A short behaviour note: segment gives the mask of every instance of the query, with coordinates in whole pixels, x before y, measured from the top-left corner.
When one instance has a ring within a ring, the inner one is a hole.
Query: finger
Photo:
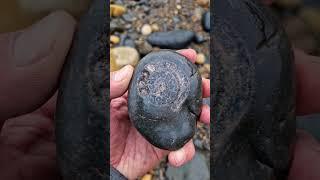
[[[186,144],[180,149],[176,151],[170,152],[168,156],[169,162],[172,166],[177,167],[181,166],[186,163],[192,159],[195,153],[195,148],[191,139],[187,144]]]
[[[210,96],[210,80],[208,79],[202,78],[202,89],[203,93],[201,94],[203,94],[203,98],[211,97]]]
[[[134,69],[131,65],[127,65],[121,69],[110,73],[110,99],[113,99],[121,96],[127,91],[131,78],[133,74]]]
[[[320,145],[318,141],[311,136],[311,135],[304,131],[298,131],[297,134],[297,140],[295,145],[294,156],[290,171],[288,180],[302,180],[306,179],[311,180],[319,180],[320,178],[320,173],[319,169],[320,165]]]
[[[206,124],[210,124],[210,107],[207,105],[202,105],[202,110],[200,116],[200,121]]]
[[[37,110],[37,112],[46,117],[47,117],[52,120],[54,119],[54,115],[56,107],[58,92],[58,90],[48,101]]]
[[[192,49],[185,49],[181,50],[178,50],[177,52],[184,56],[188,59],[193,63],[195,63],[197,55],[196,51]]]
[[[320,57],[310,56],[299,50],[295,50],[295,57],[296,77],[296,81],[297,93],[296,98],[297,110],[297,114],[300,115],[315,113],[320,113],[320,93],[316,93],[320,91],[320,83],[319,79],[320,75]]]
[[[0,93],[0,123],[7,119],[34,111],[47,101],[54,93],[57,89],[58,79],[72,40],[76,22],[70,15],[62,11],[58,11],[52,13],[37,23],[21,31],[0,35],[0,80],[1,84]]]

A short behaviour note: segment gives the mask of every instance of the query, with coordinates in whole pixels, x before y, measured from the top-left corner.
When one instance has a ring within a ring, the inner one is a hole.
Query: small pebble
[[[136,16],[135,18],[132,14],[129,14],[127,13],[122,16],[122,17],[125,21],[130,22],[132,22],[136,20]]]
[[[196,34],[195,37],[194,41],[196,42],[194,43],[200,44],[206,41],[206,40],[202,35],[198,34]]]
[[[177,5],[176,7],[179,11],[182,7],[181,5]]]
[[[151,174],[147,174],[145,175],[140,179],[143,180],[152,180],[152,175]]]
[[[175,31],[161,32],[155,32],[148,36],[147,40],[151,45],[160,47],[161,48],[176,49],[180,49],[188,47],[189,44],[194,40],[195,34],[194,32],[186,30],[173,30]]]
[[[120,69],[117,65],[115,61],[115,60],[114,56],[110,53],[110,70],[111,72],[116,71]]]
[[[202,16],[204,12],[203,8],[199,7],[195,9],[191,18],[192,18],[193,22],[195,22],[201,20]]]
[[[160,30],[159,26],[156,24],[152,24],[151,27],[153,32],[156,32]]]
[[[202,140],[196,139],[194,140],[194,144],[197,148],[202,149],[203,149],[203,143],[200,141]]]
[[[198,55],[197,53],[196,63],[199,64],[204,64],[206,59],[205,55],[203,53],[199,53]]]
[[[120,5],[112,4],[111,3],[110,8],[111,16],[117,17],[122,15],[126,12],[126,8]]]
[[[120,38],[118,36],[112,35],[110,37],[110,42],[114,44],[118,44],[120,42]]]
[[[197,4],[205,8],[208,7],[209,7],[210,3],[210,0],[196,0]]]
[[[152,33],[152,27],[148,24],[144,24],[146,25],[143,25],[141,29],[141,33],[144,35],[148,35]]]
[[[210,64],[204,64],[203,68],[204,67],[208,73],[209,71],[210,73]]]
[[[205,12],[203,15],[202,19],[202,23],[204,30],[208,32],[209,30],[210,32],[210,12],[208,11],[209,12]]]
[[[110,54],[112,60],[113,57],[115,64],[115,69],[119,69],[126,65],[130,65],[134,66],[138,63],[140,56],[139,58],[139,54],[137,50],[131,47],[127,47],[119,46],[121,47],[116,47],[111,49]]]
[[[152,47],[148,42],[144,41],[142,42],[135,43],[137,44],[138,52],[139,50],[140,54],[145,55],[151,52],[152,51]]]

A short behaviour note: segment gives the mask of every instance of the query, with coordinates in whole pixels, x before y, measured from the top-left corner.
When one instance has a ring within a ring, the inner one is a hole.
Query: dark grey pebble
[[[133,40],[126,34],[122,34],[120,37],[120,41],[119,46],[126,46],[135,48],[135,44]]]
[[[200,44],[206,41],[206,40],[202,35],[198,34],[196,34],[194,40],[195,43]]]
[[[128,106],[129,116],[134,126],[150,143],[159,148],[169,150],[177,150],[184,146],[194,135],[196,126],[196,122],[200,115],[202,102],[201,101],[202,97],[201,77],[195,65],[193,64],[183,56],[173,51],[164,50],[151,53],[142,58],[136,67],[130,85],[128,93]]]
[[[122,15],[122,18],[127,22],[132,22],[136,20],[136,18],[130,13],[126,13]]]
[[[151,34],[147,39],[147,40],[151,45],[160,47],[161,48],[176,49],[180,49],[188,47],[188,46],[193,40],[195,36],[195,33],[191,31],[185,30],[173,30],[175,31],[161,32],[156,32]]]
[[[202,20],[202,24],[205,31],[209,32],[210,30],[210,12],[205,12],[203,15]]]

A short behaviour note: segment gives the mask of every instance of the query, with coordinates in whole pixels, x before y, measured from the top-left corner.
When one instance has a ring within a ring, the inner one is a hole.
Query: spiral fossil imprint
[[[216,180],[279,180],[286,179],[291,158],[290,148],[295,132],[295,87],[293,65],[293,53],[288,40],[281,26],[268,9],[255,0],[214,0],[212,24],[213,28],[213,34],[211,50],[213,57],[211,74],[213,87],[211,91],[211,102],[213,103],[211,127],[212,138],[211,143],[211,177]]]
[[[129,101],[129,115],[134,125],[138,130],[149,142],[158,147],[163,149],[174,150],[181,148],[187,141],[191,139],[195,131],[196,120],[199,118],[200,112],[202,86],[201,85],[201,78],[194,64],[193,64],[183,56],[173,51],[159,51],[147,55],[140,61],[136,68],[130,85],[128,101]]]

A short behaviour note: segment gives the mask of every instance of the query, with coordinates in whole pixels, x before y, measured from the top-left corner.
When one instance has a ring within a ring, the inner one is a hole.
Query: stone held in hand
[[[194,40],[195,34],[194,32],[186,30],[173,30],[175,31],[159,32],[155,32],[148,36],[147,40],[151,45],[161,47],[159,48],[176,49],[182,49],[188,47],[189,44]]]
[[[187,58],[173,51],[164,51],[154,52],[147,55],[140,61],[136,68],[130,84],[128,96],[128,106],[129,116],[133,124],[136,128],[150,143],[159,148],[169,150],[177,150],[187,143],[194,135],[196,126],[196,122],[200,115],[202,102],[202,82],[201,77],[195,65],[190,62]]]

